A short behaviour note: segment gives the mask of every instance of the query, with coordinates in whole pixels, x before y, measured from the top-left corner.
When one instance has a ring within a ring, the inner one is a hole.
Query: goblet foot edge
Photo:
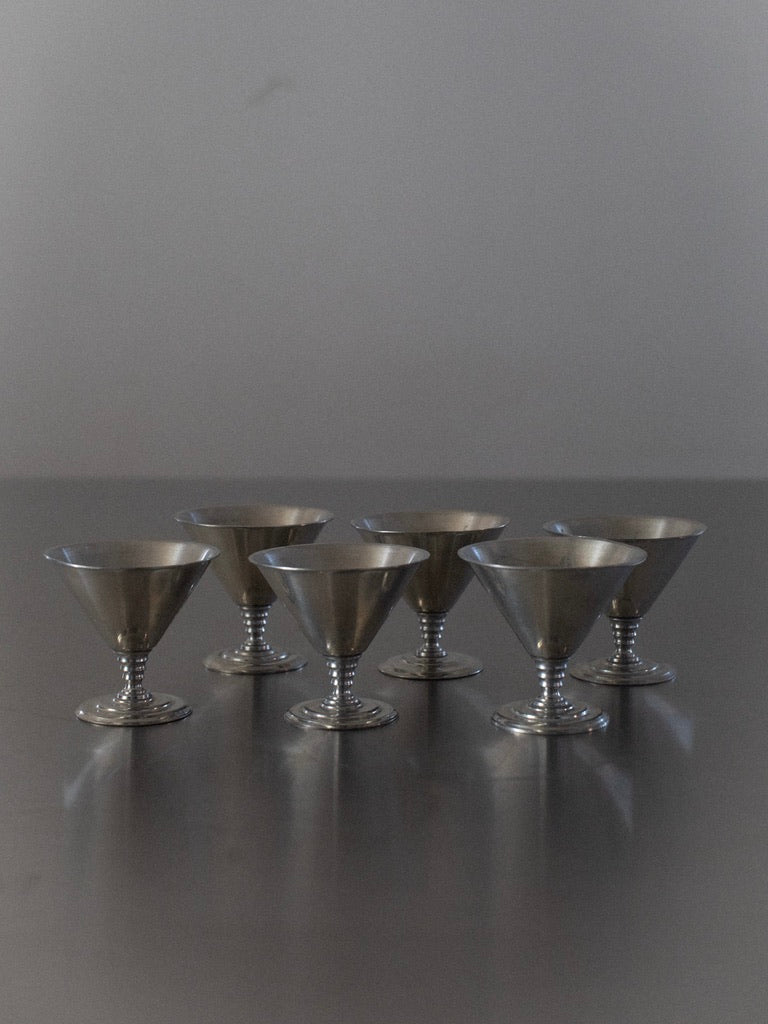
[[[477,659],[468,655],[447,651],[442,657],[431,658],[413,653],[393,656],[378,666],[380,672],[386,675],[405,679],[422,680],[434,680],[460,678],[476,675],[482,671],[482,663]]]
[[[210,654],[204,660],[205,669],[227,675],[257,675],[279,673],[299,670],[307,664],[307,660],[299,655],[276,651],[262,652],[249,652],[236,648],[224,650]]]
[[[133,702],[121,700],[113,695],[104,695],[86,701],[77,708],[76,715],[80,720],[92,724],[114,726],[140,726],[160,724],[181,720],[191,714],[192,709],[181,699],[172,695],[161,693],[153,693],[148,701]]]
[[[653,685],[676,680],[676,670],[670,665],[641,659],[627,664],[616,663],[609,658],[605,658],[586,663],[577,664],[570,668],[570,675],[580,680],[601,685],[628,686]]]
[[[372,728],[386,725],[397,720],[398,714],[394,708],[383,702],[357,697],[353,705],[345,706],[333,706],[327,699],[299,702],[285,713],[285,720],[296,727],[307,729],[344,730]]]
[[[492,717],[493,724],[506,731],[547,735],[584,733],[604,728],[608,723],[608,716],[599,708],[587,705],[571,705],[567,708],[546,712],[537,707],[534,701],[519,701],[499,708]]]

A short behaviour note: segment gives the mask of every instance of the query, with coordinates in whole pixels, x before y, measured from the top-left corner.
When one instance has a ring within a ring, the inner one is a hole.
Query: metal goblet
[[[393,656],[378,667],[381,672],[399,678],[433,680],[459,678],[475,675],[482,670],[482,664],[476,657],[444,650],[442,641],[447,615],[474,576],[471,567],[456,556],[461,547],[498,538],[510,520],[501,516],[471,511],[436,510],[430,511],[396,512],[365,516],[353,520],[352,525],[366,541],[376,543],[392,543],[413,546],[429,551],[430,558],[414,573],[405,590],[404,599],[418,615],[422,643],[415,652]]]
[[[246,637],[238,646],[208,655],[204,660],[205,667],[218,673],[254,675],[293,671],[306,666],[306,659],[296,654],[275,650],[266,639],[267,620],[276,596],[257,566],[250,562],[248,556],[261,549],[312,542],[333,516],[324,509],[265,504],[243,506],[225,506],[198,508],[177,513],[175,518],[194,539],[215,544],[222,552],[213,567],[215,574],[232,600],[239,606]]]
[[[677,671],[670,665],[642,658],[634,650],[640,623],[706,527],[701,523],[688,519],[651,515],[626,515],[622,516],[582,517],[546,523],[544,529],[553,534],[595,537],[631,544],[646,551],[647,559],[632,572],[619,592],[612,597],[607,609],[614,640],[613,656],[572,666],[571,673],[574,677],[588,682],[611,685],[645,685],[673,681]]]
[[[493,715],[494,724],[509,731],[544,734],[582,733],[605,727],[609,718],[598,707],[572,704],[561,692],[569,658],[583,641],[612,594],[620,587],[633,568],[644,560],[646,554],[638,548],[602,540],[571,538],[538,537],[501,540],[462,548],[458,555],[471,564],[484,588],[488,591],[536,665],[541,691],[538,697],[504,706]]]
[[[169,541],[116,541],[53,547],[44,552],[45,557],[60,567],[69,586],[101,636],[116,654],[121,667],[123,686],[116,695],[99,696],[82,704],[75,712],[81,720],[99,725],[134,726],[166,723],[186,717],[192,711],[180,698],[164,693],[151,694],[143,685],[145,667],[150,653],[196,586],[208,565],[218,554],[217,548],[196,543]]]
[[[292,545],[258,552],[250,557],[292,614],[314,648],[325,657],[331,682],[331,694],[324,699],[302,702],[291,708],[285,715],[287,722],[300,727],[333,730],[359,729],[385,725],[397,719],[397,713],[389,704],[353,695],[352,689],[359,660],[383,624],[419,564],[429,557],[428,552],[407,546],[350,544]]]

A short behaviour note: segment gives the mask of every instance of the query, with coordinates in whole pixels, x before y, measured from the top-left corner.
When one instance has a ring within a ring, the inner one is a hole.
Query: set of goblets
[[[459,679],[482,671],[478,659],[443,648],[445,619],[475,573],[535,663],[541,691],[533,698],[502,706],[493,716],[494,724],[509,731],[543,734],[581,733],[605,727],[608,718],[598,706],[572,703],[561,693],[569,661],[603,611],[612,623],[615,651],[607,658],[571,669],[573,676],[593,683],[626,686],[665,682],[675,678],[674,668],[641,658],[634,650],[639,623],[706,527],[690,519],[638,515],[580,518],[546,523],[543,536],[499,539],[509,520],[500,515],[466,511],[413,511],[362,516],[351,523],[365,543],[314,543],[332,514],[324,509],[272,505],[197,508],[175,516],[192,540],[103,542],[50,548],[44,555],[62,569],[73,592],[120,663],[123,684],[118,693],[86,701],[77,711],[78,718],[95,724],[129,726],[165,723],[185,717],[191,710],[179,697],[147,691],[143,679],[148,656],[210,565],[241,612],[245,635],[240,645],[207,656],[205,666],[214,672],[252,676],[297,670],[307,664],[301,656],[273,648],[266,638],[268,614],[277,597],[283,601],[314,649],[327,660],[331,692],[325,698],[302,701],[285,713],[291,725],[335,731],[382,726],[398,718],[394,708],[378,700],[358,697],[353,691],[357,664],[401,595],[418,615],[421,640],[415,651],[390,658],[378,667],[385,674],[416,680]]]

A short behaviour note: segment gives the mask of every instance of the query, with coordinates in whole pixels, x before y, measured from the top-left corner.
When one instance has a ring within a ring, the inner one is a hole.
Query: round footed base
[[[492,717],[493,724],[508,731],[541,734],[571,734],[588,732],[604,728],[608,723],[608,716],[599,708],[586,705],[573,706],[561,712],[546,714],[536,707],[532,701],[521,701],[499,708]]]
[[[101,696],[84,702],[76,711],[78,719],[92,724],[116,726],[140,726],[162,724],[182,719],[190,715],[192,709],[179,698],[168,694],[155,693],[150,701],[132,704],[128,702],[119,700],[113,695]]]
[[[249,653],[236,648],[217,652],[204,658],[204,666],[214,672],[231,675],[259,675],[294,671],[302,668],[307,664],[307,660],[298,655],[275,651],[263,653]]]
[[[606,658],[587,663],[577,664],[570,669],[570,674],[580,680],[603,685],[626,686],[650,685],[673,681],[677,677],[673,666],[643,660],[627,665],[618,665]]]
[[[285,713],[285,720],[291,724],[301,728],[335,730],[362,729],[382,726],[395,721],[398,716],[397,711],[389,705],[375,700],[361,699],[357,705],[341,709],[329,708],[324,699],[298,703]]]
[[[447,652],[444,657],[437,659],[429,659],[413,653],[394,656],[378,666],[380,672],[387,675],[405,679],[424,680],[432,680],[462,678],[478,674],[482,671],[482,663],[477,659],[470,656],[451,652]]]

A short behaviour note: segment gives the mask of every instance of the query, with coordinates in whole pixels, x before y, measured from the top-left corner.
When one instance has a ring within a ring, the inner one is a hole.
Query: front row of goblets
[[[201,508],[178,513],[175,517],[193,540],[104,542],[50,548],[44,556],[61,567],[77,599],[120,662],[123,684],[118,693],[88,700],[77,709],[79,719],[101,725],[144,725],[175,721],[191,712],[177,696],[149,692],[142,684],[147,658],[210,564],[242,615],[245,637],[241,645],[207,656],[205,666],[218,673],[252,675],[293,671],[307,664],[303,657],[274,649],[265,637],[270,606],[280,597],[315,650],[326,659],[332,691],[325,698],[300,702],[285,713],[286,720],[299,727],[337,730],[376,727],[395,721],[398,712],[381,701],[358,697],[353,691],[356,666],[401,595],[418,615],[422,643],[415,651],[390,658],[378,667],[384,674],[418,680],[462,678],[482,671],[478,659],[443,649],[446,616],[475,574],[535,663],[541,691],[535,698],[503,706],[492,716],[495,725],[510,731],[543,734],[581,733],[605,727],[608,719],[599,707],[571,702],[561,693],[569,662],[603,611],[610,620],[616,649],[610,657],[571,669],[573,676],[594,683],[629,686],[674,680],[673,668],[640,658],[633,649],[640,622],[706,527],[695,521],[662,516],[619,516],[582,518],[546,523],[547,536],[499,539],[509,519],[485,513],[458,511],[395,512],[358,518],[351,523],[365,543],[314,543],[324,525],[334,517],[327,510],[276,505],[251,505]]]

